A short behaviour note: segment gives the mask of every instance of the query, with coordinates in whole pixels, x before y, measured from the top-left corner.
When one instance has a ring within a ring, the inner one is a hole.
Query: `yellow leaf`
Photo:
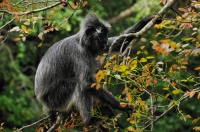
[[[172,106],[174,102],[172,100],[168,106],[169,107],[171,107]]]
[[[191,122],[193,123],[197,123],[199,119],[197,119],[199,118],[195,119]]]
[[[174,89],[176,85],[176,83],[175,82],[171,82],[173,83],[171,84]]]
[[[94,76],[96,77],[96,82],[99,82],[99,76],[98,75]]]
[[[154,59],[156,57],[152,56],[148,56],[145,58],[150,59]]]
[[[113,77],[109,77],[107,82],[110,83],[112,78]]]
[[[163,90],[169,90],[169,88],[163,88]]]
[[[199,91],[197,98],[198,99],[200,99],[200,93]]]
[[[181,90],[179,89],[174,90],[172,92],[173,94],[177,94],[181,92]]]
[[[135,124],[135,121],[133,120],[130,121],[131,124]]]
[[[136,55],[137,53],[137,55],[141,53],[141,51],[137,51]]]
[[[167,93],[164,98],[169,98],[167,97],[171,94]]]
[[[26,30],[26,26],[22,25],[21,24],[21,29],[24,30]]]
[[[128,105],[126,103],[120,102],[120,106],[122,107],[126,107]]]
[[[151,43],[155,45],[159,45],[160,44],[156,41],[150,41]]]
[[[173,102],[175,103],[173,104],[178,105],[178,102],[176,101]]]
[[[128,68],[126,66],[119,66],[119,70],[117,71],[121,72],[123,72]]]
[[[107,53],[104,53],[103,56],[107,56]]]
[[[163,44],[169,43],[169,39],[163,39],[165,40],[161,40],[159,41]]]
[[[103,72],[104,71],[100,70],[96,73],[96,76],[101,76],[99,75],[103,74]]]
[[[16,40],[14,41],[18,41],[22,39],[18,37],[14,39]]]
[[[98,79],[99,83],[103,78],[104,80],[105,74],[102,73],[99,77],[99,81]]]
[[[127,129],[129,130],[127,131],[135,132],[135,128],[131,126],[130,125]]]
[[[104,67],[105,68],[106,68],[112,64],[112,63],[107,62]]]
[[[26,25],[30,25],[30,22],[26,21],[28,22],[23,23]]]
[[[82,5],[84,7],[88,4],[87,0],[86,2],[85,0]]]
[[[194,96],[195,92],[193,89],[190,93],[189,91],[190,95],[189,93],[190,96],[188,97],[192,98]]]
[[[197,67],[193,70],[200,70],[200,65],[199,67]]]
[[[118,66],[116,65],[113,66],[113,71],[118,71]]]
[[[142,58],[141,57],[140,62],[147,62],[147,59],[146,58]]]
[[[126,94],[128,91],[128,87],[124,88],[123,92],[122,93],[122,94]]]
[[[117,56],[116,55],[115,53],[112,57],[111,55],[111,59],[113,59]]]
[[[102,59],[101,57],[99,60],[100,65],[102,65],[104,61],[103,57]]]
[[[187,67],[185,66],[181,66],[181,69],[187,69]]]
[[[187,65],[189,63],[187,61],[183,61],[182,64]]]
[[[182,40],[186,41],[193,40],[193,38],[185,38]]]
[[[137,60],[133,60],[133,62],[132,60],[130,64],[133,65],[137,65]]]
[[[42,46],[42,43],[41,43],[37,46],[40,47]]]
[[[91,86],[91,88],[97,85],[95,84],[97,83],[93,83]]]
[[[200,34],[196,37],[199,39],[200,39]]]
[[[101,86],[100,84],[97,84],[96,87],[97,91]]]
[[[145,47],[146,46],[142,46],[139,48],[143,50]]]
[[[132,102],[133,98],[130,92],[129,91],[127,97],[129,102]]]
[[[146,54],[148,54],[148,51],[146,50],[143,52]]]

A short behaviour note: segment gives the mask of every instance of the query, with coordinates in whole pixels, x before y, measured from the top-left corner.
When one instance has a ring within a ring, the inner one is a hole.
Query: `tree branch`
[[[51,116],[51,114],[49,115],[48,116],[43,118],[39,120],[38,121],[26,126],[24,126],[17,130],[17,132],[21,132],[21,130],[32,126],[35,125],[36,125],[41,122],[47,119]]]
[[[152,125],[152,123],[154,123],[159,119],[162,117],[175,106],[177,105],[174,104],[171,106],[164,112],[155,119],[152,121],[151,122],[151,123],[150,123],[141,130],[143,131],[144,130],[151,125]],[[190,95],[184,95],[182,97],[181,95],[181,99],[180,97],[178,101],[179,103],[188,97]]]
[[[3,12],[10,15],[19,15],[17,16],[32,14],[30,13],[35,13],[39,12],[44,11],[57,6],[63,3],[62,0],[60,3],[60,1],[52,5],[42,8],[30,11],[17,13],[18,12],[10,12],[6,10],[0,10],[0,12]],[[65,1],[67,2],[69,0]]]
[[[178,1],[174,0],[169,0],[165,6],[158,12],[150,22],[143,27],[144,28],[139,31],[140,32],[135,33],[125,34],[118,36],[115,40],[111,45],[109,49],[109,51],[108,55],[110,55],[111,52],[114,44],[116,44],[117,41],[123,38],[128,37],[133,37],[133,36],[135,37],[131,42],[129,45],[122,54],[122,56],[126,55],[126,53],[134,47],[141,38],[143,36],[148,32],[146,31],[149,31],[151,27],[153,27],[155,24],[157,19],[164,16],[164,15],[175,3],[176,2]]]
[[[13,18],[5,24],[4,25],[0,27],[0,31],[1,30],[8,25],[15,20],[16,17]]]

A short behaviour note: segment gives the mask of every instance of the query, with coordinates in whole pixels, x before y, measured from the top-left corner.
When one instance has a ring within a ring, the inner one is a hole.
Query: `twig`
[[[16,17],[14,17],[14,18],[7,22],[7,23],[0,27],[0,30],[7,26],[8,25],[15,20]]]
[[[109,48],[108,55],[110,57],[113,47],[117,42],[118,41],[125,38],[132,37],[139,37],[139,32],[135,33],[123,34],[117,37],[114,41]]]
[[[144,88],[143,90],[148,94],[149,94],[150,98],[151,106],[150,107],[152,116],[152,118],[154,114],[153,105],[153,101],[151,93]],[[153,131],[153,120],[151,120],[151,131]]]
[[[168,109],[155,119],[151,121],[151,123],[150,123],[141,130],[142,131],[143,131],[148,127],[151,125],[152,125],[152,123],[154,123],[159,119],[162,117],[176,105],[174,103],[173,105],[168,108],[170,109]],[[188,97],[190,95],[185,95],[181,96],[181,97],[177,102],[179,103]]]
[[[17,132],[20,132],[22,129],[30,127],[39,123],[47,119],[51,116],[51,114],[49,115],[48,116],[43,118],[39,120],[38,121],[26,126],[24,126],[17,130]]]
[[[19,15],[17,16],[27,15],[33,13],[35,13],[50,9],[51,8],[55,7],[63,3],[64,2],[58,2],[54,4],[46,7],[34,10],[25,12],[18,13],[14,12],[10,12],[6,10],[0,10],[0,12],[3,12],[10,15]]]
[[[69,20],[74,14],[78,9],[80,6],[80,1],[76,9],[74,9],[73,13],[65,20],[61,22],[58,26],[59,28],[65,21],[68,22]],[[67,0],[67,2],[70,6],[72,8],[71,6],[68,2]]]

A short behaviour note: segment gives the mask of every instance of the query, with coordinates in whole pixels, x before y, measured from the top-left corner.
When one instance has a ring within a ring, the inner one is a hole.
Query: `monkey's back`
[[[35,80],[35,92],[36,96],[43,104],[43,105],[49,109],[67,109],[64,107],[70,107],[67,102],[74,102],[70,100],[73,100],[72,96],[76,88],[80,88],[86,86],[87,84],[88,83],[83,84],[82,81],[86,75],[89,72],[91,72],[93,61],[87,59],[90,55],[85,52],[85,50],[79,43],[80,40],[77,34],[68,38],[62,40],[51,46],[45,54],[42,59],[38,66],[36,73]]]

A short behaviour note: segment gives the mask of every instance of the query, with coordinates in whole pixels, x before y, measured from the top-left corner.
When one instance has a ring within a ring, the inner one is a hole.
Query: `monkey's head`
[[[83,21],[82,20],[81,26],[83,35],[82,36],[82,45],[86,47],[93,55],[96,54],[97,54],[97,52],[104,48],[104,47],[107,43],[108,39],[108,34],[110,27],[110,25],[108,23],[104,22],[97,17],[94,13],[89,13]]]

